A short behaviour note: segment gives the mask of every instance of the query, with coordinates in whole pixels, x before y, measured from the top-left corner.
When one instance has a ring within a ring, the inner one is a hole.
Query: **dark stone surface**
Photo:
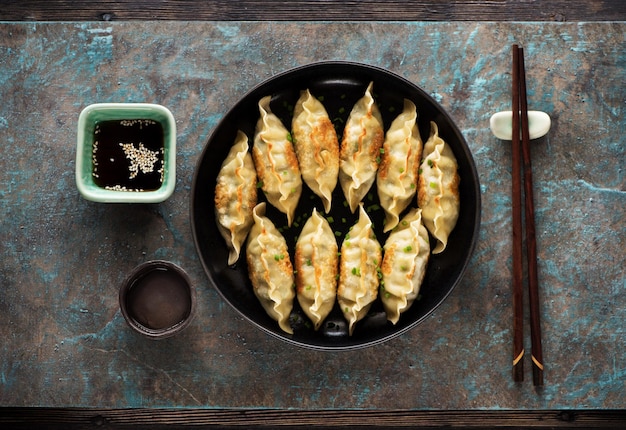
[[[626,302],[625,161],[626,52],[625,23],[563,24],[469,23],[261,23],[104,22],[0,24],[0,247],[0,406],[324,408],[497,409],[622,408],[626,382]],[[242,320],[210,287],[195,252],[189,224],[189,196],[195,163],[212,129],[229,108],[252,86],[287,68],[323,59],[347,59],[385,67],[420,85],[446,108],[464,133],[477,163],[483,194],[481,238],[464,280],[435,314],[416,329],[383,345],[359,351],[331,354],[298,349],[269,337]],[[177,186],[174,195],[163,204],[93,204],[81,198],[74,183],[76,124],[81,109],[95,102],[155,102],[170,108],[178,122]],[[550,134],[532,147],[545,361],[545,388],[533,389],[527,353],[527,381],[516,386],[511,377],[510,147],[492,136],[487,125],[491,113],[510,109],[510,44],[518,42],[525,46],[530,108],[550,113],[554,124]],[[155,343],[136,334],[127,327],[116,302],[119,283],[138,263],[154,259],[170,260],[184,267],[198,288],[197,318],[181,335]]]

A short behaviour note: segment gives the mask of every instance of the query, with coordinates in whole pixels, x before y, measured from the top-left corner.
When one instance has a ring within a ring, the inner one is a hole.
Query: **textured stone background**
[[[264,23],[100,22],[96,23],[0,24],[0,367],[0,406],[375,408],[462,409],[623,408],[626,389],[626,182],[625,177],[626,23],[569,24],[425,23]],[[285,69],[323,59],[345,59],[383,66],[415,82],[436,98],[458,123],[475,157],[483,192],[481,237],[466,276],[445,303],[422,325],[387,344],[360,351],[332,354],[298,349],[269,337],[242,320],[209,285],[194,249],[189,222],[189,195],[195,163],[209,135],[225,112],[252,86]],[[174,196],[160,205],[104,205],[83,201],[74,184],[76,123],[81,109],[94,102],[155,102],[167,106],[178,120],[178,179]],[[530,362],[526,361],[527,379],[522,385],[511,382],[510,148],[488,131],[488,118],[496,111],[510,109],[510,44],[518,42],[525,46],[530,108],[548,112],[553,120],[552,132],[533,147],[533,159],[545,361],[545,388],[536,392],[530,380]],[[184,266],[198,286],[198,316],[183,335],[156,343],[139,337],[128,330],[116,304],[118,283],[133,266],[149,259],[168,259]]]

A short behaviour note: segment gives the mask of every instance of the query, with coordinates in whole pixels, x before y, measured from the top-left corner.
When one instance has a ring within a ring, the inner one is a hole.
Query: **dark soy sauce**
[[[190,290],[184,279],[174,272],[166,269],[155,269],[136,280],[129,290],[126,297],[126,305],[130,316],[141,325],[151,330],[163,330],[174,326],[186,319],[191,312],[192,302]]]
[[[95,184],[102,188],[124,191],[151,191],[160,188],[163,181],[164,137],[163,126],[158,122],[147,119],[131,119],[129,120],[110,120],[98,122],[95,128],[92,160],[93,164],[93,179]]]

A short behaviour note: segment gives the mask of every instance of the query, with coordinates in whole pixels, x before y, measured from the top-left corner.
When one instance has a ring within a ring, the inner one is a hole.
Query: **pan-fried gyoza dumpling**
[[[337,184],[339,165],[339,145],[337,135],[333,125],[322,103],[311,94],[308,89],[303,91],[295,106],[292,124],[293,141],[303,180],[313,192],[322,199],[326,213],[330,212],[333,191]]]
[[[338,248],[335,236],[327,220],[321,216],[315,209],[305,224],[298,238],[295,248],[294,264],[296,269],[296,288],[298,301],[304,311],[314,325],[314,329],[318,330],[324,320],[332,310],[336,299],[338,263]]]
[[[292,144],[290,134],[277,116],[271,112],[270,106],[271,96],[266,96],[260,100],[258,104],[260,115],[256,128],[252,154],[258,177],[261,183],[261,188],[270,203],[279,210],[287,215],[288,225],[291,225],[302,190],[302,179],[295,151]]]
[[[430,253],[430,249],[428,232],[421,221],[421,209],[414,208],[410,210],[391,233],[385,243],[384,248],[384,256],[381,268],[382,278],[380,290],[380,296],[389,321],[396,325],[402,313],[409,309],[417,297],[425,275]]]
[[[369,191],[376,177],[379,162],[380,150],[384,140],[383,119],[372,95],[373,81],[368,86],[363,97],[355,104],[347,120],[342,139],[340,153],[339,181],[346,199],[353,214],[357,207]]]
[[[337,293],[338,301],[344,316],[349,324],[349,334],[352,335],[356,323],[366,315],[377,296],[379,283],[379,273],[382,254],[380,245],[375,236],[371,221],[361,203],[359,208],[359,219],[343,240],[341,247],[341,254],[339,284]]]
[[[228,265],[232,265],[238,260],[241,248],[253,223],[253,217],[252,212],[257,202],[256,171],[249,151],[248,137],[242,131],[238,131],[234,143],[222,165],[217,177],[217,182],[215,190],[215,210],[218,229],[225,240],[229,249]]]
[[[254,293],[269,316],[278,322],[281,329],[292,335],[293,331],[289,323],[289,318],[293,305],[293,300],[295,296],[293,268],[288,251],[286,241],[272,222],[265,215],[265,202],[256,205],[253,212],[254,222],[248,236],[246,252],[249,276],[253,287]]]
[[[408,206],[416,193],[418,172],[423,146],[417,125],[417,112],[415,104],[409,100],[405,98],[403,110],[392,123],[386,134],[377,176],[377,189],[380,203],[385,212],[386,217],[384,228],[384,232],[391,230],[397,225],[401,214]]]
[[[438,242],[432,252],[436,254],[444,251],[447,245],[449,235],[455,226],[459,215],[460,206],[458,165],[455,157],[450,147],[438,134],[438,127],[435,122],[431,122],[431,129],[430,136],[424,146],[424,158],[421,164],[418,185],[418,205],[422,210],[423,223]]]

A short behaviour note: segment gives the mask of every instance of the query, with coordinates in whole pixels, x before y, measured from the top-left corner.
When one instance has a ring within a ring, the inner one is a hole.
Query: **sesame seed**
[[[143,173],[150,173],[154,171],[154,166],[158,159],[159,151],[152,151],[148,149],[140,142],[138,148],[131,143],[121,143],[119,144],[122,148],[127,158],[130,162],[129,170],[130,174],[129,179],[134,179],[140,170]]]

